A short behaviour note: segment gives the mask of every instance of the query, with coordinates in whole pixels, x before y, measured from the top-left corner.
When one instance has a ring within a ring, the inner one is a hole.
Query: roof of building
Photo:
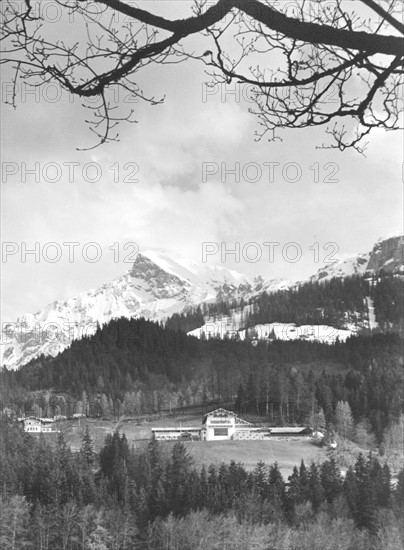
[[[311,431],[311,429],[303,426],[304,427],[276,427],[270,428],[270,432],[274,435],[279,434],[297,434]]]
[[[255,432],[270,433],[271,429],[272,428],[266,427],[251,427],[251,425],[247,425],[249,426],[242,426],[238,427],[238,431],[249,430],[247,431]]]
[[[171,427],[173,428],[168,427],[164,427],[162,428],[151,428],[152,432],[177,432],[175,431],[182,432],[195,431],[199,431],[202,429],[199,427]]]
[[[42,418],[31,416],[30,417],[22,418],[21,421],[25,423],[30,423],[45,424],[49,424],[54,422],[53,419],[46,418]]]
[[[207,420],[208,417],[212,415],[219,416],[228,417],[226,416],[234,417],[235,419],[236,424],[247,425],[252,425],[251,423],[238,417],[235,413],[222,408],[219,408],[215,410],[208,413],[204,416],[203,421],[202,423],[205,424]]]

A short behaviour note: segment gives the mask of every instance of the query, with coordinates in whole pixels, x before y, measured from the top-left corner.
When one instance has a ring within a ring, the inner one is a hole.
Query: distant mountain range
[[[153,251],[139,253],[131,269],[120,277],[95,289],[66,300],[53,302],[35,314],[25,314],[3,329],[1,352],[1,364],[13,370],[42,354],[54,356],[68,347],[72,340],[94,333],[98,326],[120,317],[142,317],[152,320],[164,320],[176,313],[183,312],[202,304],[218,301],[248,300],[258,295],[296,287],[299,283],[282,280],[265,279],[261,277],[250,277],[221,266],[213,266],[174,260],[163,254]],[[399,236],[381,240],[375,244],[372,251],[323,267],[307,281],[313,282],[358,275],[378,273],[382,269],[391,273],[404,274],[404,236]]]

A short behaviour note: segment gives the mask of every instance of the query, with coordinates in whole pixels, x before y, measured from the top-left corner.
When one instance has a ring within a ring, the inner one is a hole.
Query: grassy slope
[[[309,440],[301,440],[289,441],[283,440],[261,441],[251,440],[253,441],[187,442],[186,445],[198,465],[214,463],[218,464],[232,460],[243,463],[247,469],[252,469],[256,466],[257,462],[261,460],[268,465],[277,462],[284,476],[290,475],[294,466],[299,465],[302,458],[308,466],[312,461],[323,460],[327,458],[325,450],[313,445]]]

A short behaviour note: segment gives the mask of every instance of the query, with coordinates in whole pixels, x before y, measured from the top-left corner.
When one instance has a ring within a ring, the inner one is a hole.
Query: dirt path
[[[124,418],[124,416],[122,416],[118,421],[114,427],[113,426],[112,432],[115,432],[119,430],[122,425]]]

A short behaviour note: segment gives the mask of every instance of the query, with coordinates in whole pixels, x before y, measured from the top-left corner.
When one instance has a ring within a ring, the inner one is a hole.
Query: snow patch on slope
[[[256,342],[260,340],[301,340],[313,342],[314,341],[331,344],[336,342],[337,340],[343,342],[348,338],[356,334],[357,329],[353,327],[350,329],[340,329],[326,325],[303,325],[299,326],[294,323],[276,323],[259,324],[245,329],[237,329],[229,321],[229,317],[225,316],[215,321],[209,321],[203,326],[187,333],[189,335],[204,339],[214,338],[219,339],[232,338]]]

